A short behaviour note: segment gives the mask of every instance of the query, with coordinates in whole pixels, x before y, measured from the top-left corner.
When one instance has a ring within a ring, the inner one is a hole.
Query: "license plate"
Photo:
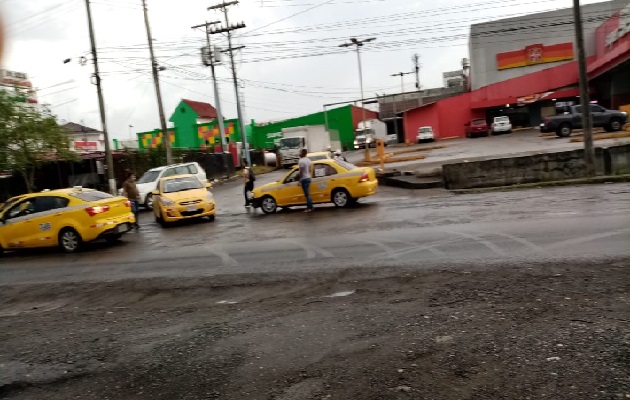
[[[192,212],[197,211],[197,206],[188,206],[187,209],[188,212]]]
[[[123,223],[125,224],[118,225],[116,228],[116,233],[123,233],[128,231],[129,229],[129,227],[127,223]]]

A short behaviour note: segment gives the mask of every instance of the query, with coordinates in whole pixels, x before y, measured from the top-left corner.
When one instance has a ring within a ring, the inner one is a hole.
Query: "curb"
[[[469,194],[493,192],[508,191],[537,188],[567,186],[591,184],[613,183],[630,182],[630,175],[615,175],[613,176],[603,176],[591,178],[586,178],[557,181],[553,181],[533,183],[521,184],[506,186],[481,188],[463,189],[453,189],[449,191],[455,194]]]

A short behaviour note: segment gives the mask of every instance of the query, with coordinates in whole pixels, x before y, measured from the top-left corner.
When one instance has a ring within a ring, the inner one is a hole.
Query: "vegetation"
[[[0,170],[19,172],[23,177],[29,192],[35,191],[35,175],[37,170],[52,162],[78,160],[77,155],[70,148],[70,138],[67,131],[58,124],[53,115],[47,110],[41,110],[24,102],[16,96],[9,92],[0,90]]]

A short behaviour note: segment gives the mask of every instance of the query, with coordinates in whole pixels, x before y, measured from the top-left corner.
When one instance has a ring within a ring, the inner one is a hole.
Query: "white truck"
[[[306,126],[287,128],[282,129],[282,138],[278,140],[279,153],[282,167],[287,168],[297,164],[299,159],[299,153],[302,149],[306,149],[310,152],[330,151],[336,149],[340,149],[341,145],[339,141],[331,141],[330,134],[323,125],[314,125],[312,126]]]
[[[354,149],[357,149],[369,147],[375,147],[377,139],[381,139],[387,143],[388,141],[387,128],[385,123],[377,119],[370,119],[368,120],[359,122],[358,127],[355,131]]]

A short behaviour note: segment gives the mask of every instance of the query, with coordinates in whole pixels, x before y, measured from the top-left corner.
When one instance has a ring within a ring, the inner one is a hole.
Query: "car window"
[[[497,122],[509,122],[509,118],[504,116],[500,117],[495,117],[494,121]]]
[[[188,167],[189,174],[193,174],[194,175],[198,174],[198,170],[195,164],[189,164]]]
[[[479,120],[473,120],[473,125],[481,125],[485,124],[486,121],[481,119],[477,119]]]
[[[574,111],[575,109],[575,113],[582,113],[582,107],[580,106],[575,106]]]
[[[320,160],[327,159],[326,155],[312,155],[307,157],[312,161],[316,161]]]
[[[591,112],[602,112],[606,111],[600,106],[596,105],[590,105]]]
[[[37,212],[42,212],[66,207],[70,201],[66,198],[54,196],[43,196],[34,198],[34,212],[39,213]]]
[[[315,178],[327,176],[336,175],[337,173],[338,172],[334,168],[327,164],[315,164],[314,169],[314,176]]]
[[[168,177],[176,175],[175,168],[167,168],[162,175],[162,177]]]
[[[299,169],[296,169],[296,170],[292,172],[285,178],[284,183],[290,183],[299,181]]]
[[[139,184],[152,182],[156,181],[159,175],[160,171],[148,171],[136,182]]]
[[[179,166],[174,168],[174,174],[177,175],[184,175],[189,174],[189,170],[188,166]]]
[[[35,212],[35,205],[33,199],[28,199],[17,203],[8,210],[5,214],[5,219],[9,219],[16,218],[24,216],[31,214]]]
[[[95,190],[89,190],[91,191],[86,191],[71,193],[70,195],[86,202],[91,202],[110,198],[114,197],[111,194]]]

